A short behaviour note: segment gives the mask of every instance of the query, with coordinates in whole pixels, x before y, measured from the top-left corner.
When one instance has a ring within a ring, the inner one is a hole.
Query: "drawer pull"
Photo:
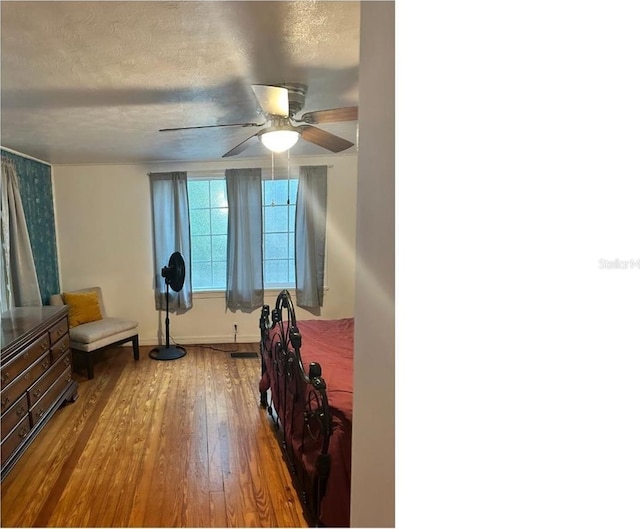
[[[37,418],[39,419],[44,415],[45,411],[42,407],[36,414]]]
[[[41,344],[41,351],[45,351],[43,350],[47,349],[48,345],[45,340]]]
[[[66,356],[63,361],[66,366],[69,366],[70,362],[70,357],[68,356]]]
[[[66,378],[66,382],[70,382],[72,378],[71,374],[68,374]]]
[[[42,394],[42,390],[40,388],[36,388],[33,393],[35,398],[40,398],[38,397]]]
[[[21,439],[24,439],[28,433],[29,432],[29,428],[28,426],[24,426],[19,432],[18,434]]]
[[[58,329],[56,332],[56,336],[58,337],[62,335],[64,331],[62,330],[64,329]]]
[[[50,358],[49,360],[48,358],[44,360],[41,365],[43,369],[44,370],[48,369],[51,363]]]
[[[27,410],[25,406],[23,405],[16,410],[16,414],[18,417],[22,417],[26,412]]]
[[[2,398],[1,403],[2,407],[6,406],[10,401],[10,397],[8,396],[6,396]]]
[[[9,373],[5,371],[6,372],[2,372],[1,379],[2,382],[6,382],[10,377]]]

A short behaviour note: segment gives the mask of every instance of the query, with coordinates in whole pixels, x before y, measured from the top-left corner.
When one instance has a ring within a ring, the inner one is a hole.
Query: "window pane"
[[[264,209],[264,227],[265,233],[286,231],[288,223],[287,220],[288,210],[287,206],[266,206]]]
[[[207,235],[205,236],[197,236],[191,235],[191,241],[192,261],[211,261],[211,237]]]
[[[212,286],[211,272],[211,266],[210,262],[192,262],[192,283],[194,289],[199,289],[208,288]]]
[[[228,216],[228,205],[226,193],[226,181],[222,178],[214,178],[207,180],[192,180],[188,182],[191,232],[193,271],[192,277],[194,289],[205,290],[224,290],[226,285],[227,220]]]
[[[189,208],[205,208],[209,207],[209,182],[205,180],[190,180],[188,183],[188,188]]]
[[[289,233],[288,257],[291,259],[295,259],[295,234],[293,233]]]
[[[213,236],[213,251],[212,255],[214,261],[222,261],[226,262],[227,254],[227,237],[226,233],[223,235],[217,235]]]
[[[191,235],[206,235],[210,233],[210,217],[208,209],[197,209],[193,210],[190,210],[190,225]]]
[[[216,234],[227,234],[227,229],[228,209],[221,208],[211,209],[211,223],[212,229],[211,233]]]
[[[288,215],[289,219],[288,228],[290,232],[295,232],[295,206],[289,206],[288,209]]]
[[[286,259],[288,256],[288,233],[282,234],[265,234],[264,241],[264,259]]]
[[[273,202],[277,205],[286,205],[289,198],[292,203],[295,201],[293,196],[288,196],[293,193],[293,187],[288,187],[293,180],[288,181],[285,179],[283,180],[268,180],[264,181],[264,198],[263,202],[265,206],[269,205]],[[288,193],[288,189],[292,190]]]
[[[226,181],[223,179],[217,179],[215,180],[211,180],[211,186],[210,190],[211,194],[211,205],[214,206],[224,207],[228,207],[228,204],[226,190]]]
[[[295,206],[286,204],[288,199],[291,204],[295,204],[298,185],[298,179],[268,181],[263,181],[263,204],[264,248],[264,271],[265,287],[272,288],[295,287],[294,269],[295,241]]]
[[[288,198],[288,180],[279,180],[275,182],[275,198],[276,204],[282,204],[286,205]]]
[[[214,262],[212,265],[213,278],[213,282],[212,287],[219,290],[226,290],[226,261],[224,262]]]
[[[290,181],[290,203],[291,205],[295,205],[297,201],[297,197],[298,181],[297,179],[293,179],[291,180]]]
[[[286,285],[288,282],[288,268],[289,270],[288,260],[270,260],[265,262],[265,282],[267,285],[271,284]]]
[[[275,200],[275,181],[269,180],[265,180],[267,181],[263,181],[263,206],[275,205],[276,201]]]

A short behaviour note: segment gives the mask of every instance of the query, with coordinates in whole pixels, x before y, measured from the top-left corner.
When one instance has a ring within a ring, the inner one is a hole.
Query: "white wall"
[[[394,66],[395,62],[394,2],[362,2],[361,14],[360,100],[359,105],[360,138],[357,219],[357,253],[355,319],[354,391],[352,473],[351,525],[355,527],[393,527],[395,523],[395,245],[395,119]]]
[[[164,343],[164,311],[154,310],[152,232],[149,172],[179,170],[193,171],[222,170],[226,168],[262,166],[270,170],[271,162],[269,158],[218,162],[123,165],[54,166],[52,171],[57,223],[61,289],[65,291],[96,285],[102,286],[107,311],[111,314],[138,320],[141,345]],[[351,317],[354,311],[355,253],[355,214],[357,175],[357,155],[333,155],[291,159],[292,166],[328,164],[327,277],[328,289],[325,293],[325,303],[320,317],[324,319]],[[224,293],[195,295],[193,308],[185,314],[169,316],[171,337],[179,344],[228,342],[233,339],[232,324],[237,321],[239,328],[238,342],[258,341],[259,309],[250,314],[225,312]],[[299,307],[295,309],[299,319],[315,317]],[[273,306],[278,292],[269,292],[264,302]]]

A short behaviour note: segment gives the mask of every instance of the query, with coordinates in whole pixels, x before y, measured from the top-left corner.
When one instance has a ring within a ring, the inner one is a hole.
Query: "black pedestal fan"
[[[171,346],[169,343],[169,285],[176,292],[180,291],[184,285],[185,273],[185,263],[182,255],[178,252],[174,252],[169,259],[168,266],[162,268],[161,273],[165,280],[166,291],[165,295],[166,305],[166,317],[165,321],[166,343],[166,347],[158,347],[151,350],[149,354],[150,357],[157,360],[171,360],[180,358],[186,355],[186,350],[180,346]]]

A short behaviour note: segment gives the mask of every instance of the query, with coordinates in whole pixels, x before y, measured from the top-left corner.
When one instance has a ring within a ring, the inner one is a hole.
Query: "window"
[[[227,230],[228,205],[226,191],[226,184],[223,178],[188,180],[189,208],[191,240],[192,266],[192,284],[193,290],[225,290],[226,280]]]
[[[262,182],[263,201],[263,268],[265,288],[278,288],[295,287],[295,208],[298,179],[281,180],[266,180]]]
[[[192,282],[194,291],[225,290],[226,283],[227,229],[228,207],[225,181],[223,176],[204,178],[190,178],[188,183],[192,262]],[[263,223],[263,268],[265,289],[291,288],[295,286],[295,207],[298,179],[270,179],[262,181]]]

